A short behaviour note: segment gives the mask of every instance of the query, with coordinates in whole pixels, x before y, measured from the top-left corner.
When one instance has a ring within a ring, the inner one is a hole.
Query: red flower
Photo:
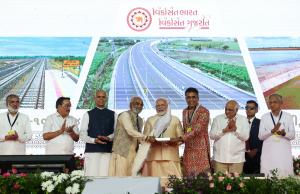
[[[17,174],[17,169],[16,168],[12,168],[12,172],[13,174]]]
[[[2,175],[5,179],[6,178],[10,176],[10,174],[11,173],[7,172]]]
[[[84,160],[82,158],[80,161],[80,165],[83,166],[84,164]]]
[[[20,173],[19,176],[22,177],[26,177],[28,175],[25,173]]]
[[[15,190],[19,190],[21,186],[17,183],[14,183],[13,187]]]

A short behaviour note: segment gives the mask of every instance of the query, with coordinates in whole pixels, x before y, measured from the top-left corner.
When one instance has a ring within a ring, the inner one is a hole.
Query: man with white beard
[[[26,142],[32,138],[32,133],[31,128],[30,121],[28,116],[22,113],[18,112],[20,105],[20,100],[18,95],[11,94],[6,97],[6,104],[8,111],[0,114],[0,155],[24,155],[26,152]]]
[[[132,167],[138,148],[140,141],[150,141],[155,138],[148,136],[144,135],[141,131],[143,124],[143,120],[138,114],[142,111],[143,107],[143,100],[139,97],[132,97],[130,103],[130,110],[120,113],[117,120],[117,124],[114,136],[112,151],[112,154],[109,166],[109,176],[131,176]]]
[[[180,120],[176,117],[171,115],[171,112],[169,104],[167,100],[163,98],[156,99],[156,110],[157,114],[148,118],[145,124],[144,131],[143,133],[148,136],[153,135],[158,138],[170,138],[166,141],[156,141],[151,144],[150,150],[145,162],[142,172],[142,176],[150,176],[161,177],[161,186],[166,187],[168,186],[168,175],[175,175],[177,178],[182,176],[180,164],[179,152],[179,148],[180,140],[182,140],[183,131]]]

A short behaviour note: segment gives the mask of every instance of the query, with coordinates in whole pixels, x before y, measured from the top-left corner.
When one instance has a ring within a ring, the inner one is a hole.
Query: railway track
[[[24,89],[20,94],[21,104],[20,106],[24,108],[31,108],[40,109],[44,108],[45,87],[45,77],[46,59],[42,59],[40,63],[42,64],[36,66],[36,70],[34,71],[33,75],[24,88]]]

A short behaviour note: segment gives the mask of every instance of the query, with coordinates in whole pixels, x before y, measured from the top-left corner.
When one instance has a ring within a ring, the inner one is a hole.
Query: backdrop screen
[[[169,100],[173,114],[181,118],[182,111],[186,106],[184,91],[189,87],[196,87],[199,91],[201,104],[210,110],[211,120],[217,115],[223,113],[225,104],[230,99],[235,99],[241,107],[239,113],[245,115],[244,108],[247,100],[256,100],[259,105],[258,117],[269,111],[267,107],[267,100],[269,95],[276,92],[284,97],[284,109],[293,115],[297,133],[296,139],[292,141],[293,152],[295,156],[300,154],[300,132],[298,120],[300,105],[300,28],[296,19],[300,17],[297,8],[300,4],[291,0],[284,3],[274,2],[246,1],[243,5],[236,0],[229,4],[225,2],[209,2],[188,0],[184,2],[168,1],[163,2],[149,1],[140,4],[138,0],[131,1],[107,2],[100,0],[92,0],[88,3],[56,0],[45,3],[33,0],[22,2],[15,0],[5,0],[0,7],[0,21],[2,25],[0,31],[0,112],[6,112],[6,95],[13,93],[19,95],[21,100],[21,112],[29,115],[34,136],[27,144],[27,154],[43,154],[45,143],[42,139],[43,125],[47,116],[56,112],[55,107],[56,99],[61,96],[71,97],[72,107],[71,114],[77,118],[79,126],[83,113],[95,106],[93,96],[98,89],[106,90],[108,96],[107,107],[119,113],[129,108],[129,101],[132,96],[140,96],[144,102],[144,109],[141,115],[144,120],[155,113],[155,100],[162,96]],[[80,141],[76,144],[75,153],[83,153],[84,143]],[[261,9],[257,9],[257,2],[261,3]],[[268,9],[271,2],[273,9]]]

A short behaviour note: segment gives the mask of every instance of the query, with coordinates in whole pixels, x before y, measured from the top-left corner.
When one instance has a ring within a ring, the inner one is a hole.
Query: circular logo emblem
[[[150,25],[152,20],[150,12],[144,8],[138,7],[139,8],[135,8],[130,11],[127,16],[127,23],[130,28],[135,31],[143,31],[147,29]]]

